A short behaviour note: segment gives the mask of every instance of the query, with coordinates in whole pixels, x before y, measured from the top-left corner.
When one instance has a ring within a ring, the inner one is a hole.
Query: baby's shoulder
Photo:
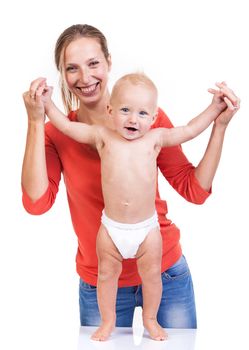
[[[152,139],[158,139],[156,138],[160,137],[162,128],[158,127],[159,128],[150,129],[147,134],[148,137]]]

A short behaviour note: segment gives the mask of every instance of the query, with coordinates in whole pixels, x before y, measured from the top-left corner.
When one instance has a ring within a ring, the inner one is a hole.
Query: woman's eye
[[[91,61],[89,65],[93,67],[99,64],[99,61],[92,61],[92,63]]]
[[[76,70],[76,68],[72,66],[70,66],[66,68],[66,71],[68,72],[71,71],[69,72]]]

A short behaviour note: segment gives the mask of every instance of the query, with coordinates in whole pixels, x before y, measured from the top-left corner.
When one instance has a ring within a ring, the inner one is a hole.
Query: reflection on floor
[[[91,334],[96,330],[96,327],[81,327],[79,335],[78,350],[88,350],[92,349],[111,350],[130,350],[134,349],[151,350],[155,349],[160,350],[194,350],[195,346],[196,330],[190,329],[167,329],[168,337],[166,341],[159,342],[150,339],[147,333],[142,326],[130,328],[117,327],[111,336],[109,340],[104,342],[100,342],[94,341],[90,339]]]

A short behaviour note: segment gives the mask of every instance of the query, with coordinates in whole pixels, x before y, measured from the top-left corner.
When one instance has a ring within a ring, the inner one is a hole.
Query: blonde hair
[[[110,103],[112,103],[112,100],[115,99],[115,98],[123,84],[129,82],[127,83],[131,83],[133,85],[144,85],[150,88],[155,91],[156,97],[158,93],[156,86],[152,80],[146,75],[144,73],[136,72],[138,73],[133,73],[127,74],[123,76],[119,79],[117,81],[114,85],[112,91],[110,99]]]
[[[79,38],[84,37],[96,39],[99,43],[106,59],[107,61],[109,57],[109,53],[106,39],[102,32],[96,28],[90,25],[84,24],[77,24],[69,27],[62,32],[58,39],[56,43],[55,50],[55,64],[61,75],[60,78],[60,85],[62,98],[65,109],[68,114],[72,109],[77,109],[79,106],[79,101],[76,97],[68,88],[65,77],[64,60],[64,54],[67,47],[70,43]]]

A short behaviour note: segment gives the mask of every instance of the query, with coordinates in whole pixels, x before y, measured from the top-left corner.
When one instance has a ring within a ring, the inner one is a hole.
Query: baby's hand
[[[46,82],[46,78],[38,78],[31,83],[29,91],[26,91],[23,95],[24,102],[26,107],[29,119],[33,121],[37,121],[41,120],[44,121],[45,115],[45,101],[43,100],[44,96],[43,95],[47,88]],[[51,93],[50,96],[51,98]]]
[[[52,96],[53,88],[52,86],[48,86],[44,84],[44,85],[39,87],[37,91],[37,97],[38,95],[41,99],[44,105],[46,115],[47,114],[52,105],[53,107],[53,102],[51,98]]]
[[[30,94],[32,95],[33,93],[33,97],[34,99],[43,103],[45,110],[45,114],[47,111],[47,110],[50,106],[53,103],[51,98],[53,90],[53,87],[47,85],[46,80],[45,78],[40,78],[35,81],[36,83],[37,81],[36,88],[36,89],[31,91]]]
[[[48,86],[47,87],[46,78],[38,78],[31,83],[29,91],[26,91],[23,95],[24,102],[26,107],[29,119],[34,121],[43,120],[45,119],[45,115],[46,111],[52,103],[51,97],[53,89],[52,87]]]
[[[226,127],[229,123],[232,118],[239,109],[240,107],[240,99],[238,98],[232,102],[231,100],[226,97],[224,97],[224,101],[226,104],[226,109],[222,112],[220,114],[215,120],[215,125]]]
[[[219,90],[211,88],[207,90],[214,95],[213,97],[212,104],[216,107],[218,111],[223,112],[227,107],[231,108],[231,106],[235,107],[236,108],[239,106],[240,100],[235,94],[227,85],[224,81],[223,82],[214,84],[219,88]],[[229,100],[232,104],[228,106],[227,101]],[[226,97],[226,102],[225,100]]]

